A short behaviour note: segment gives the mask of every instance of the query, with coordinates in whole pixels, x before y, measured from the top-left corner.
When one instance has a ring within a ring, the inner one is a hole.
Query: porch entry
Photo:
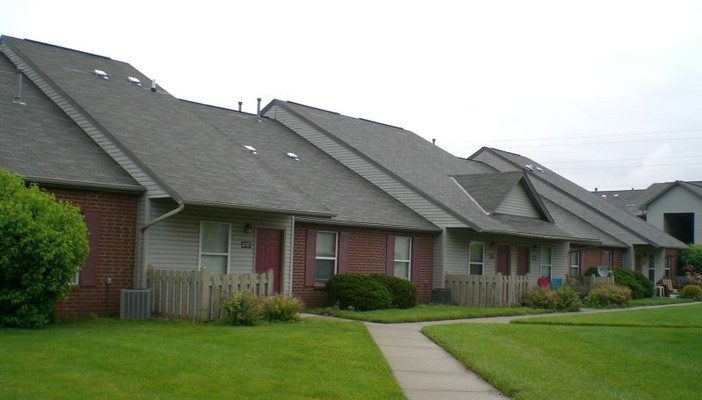
[[[507,276],[511,275],[510,245],[497,245],[496,253],[496,272],[502,274],[503,276]]]
[[[517,275],[523,276],[528,274],[529,270],[529,260],[530,250],[528,246],[517,246]]]
[[[255,271],[258,273],[264,273],[272,268],[274,274],[273,289],[273,293],[281,293],[280,287],[281,279],[280,280],[282,261],[282,243],[283,231],[272,229],[264,229],[258,228],[256,234],[256,250]]]

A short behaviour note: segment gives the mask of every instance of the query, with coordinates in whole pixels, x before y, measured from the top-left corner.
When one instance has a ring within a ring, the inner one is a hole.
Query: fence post
[[[197,320],[201,322],[208,321],[209,319],[210,299],[211,295],[210,286],[210,275],[206,267],[198,271],[197,270],[196,278],[197,304]]]

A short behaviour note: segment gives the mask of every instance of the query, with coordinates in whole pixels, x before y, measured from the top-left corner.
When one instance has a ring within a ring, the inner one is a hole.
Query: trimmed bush
[[[51,323],[54,306],[68,295],[71,287],[70,283],[88,254],[88,232],[79,208],[67,202],[57,201],[53,195],[43,191],[34,185],[26,186],[20,177],[0,169],[0,326],[10,326],[34,328]]]
[[[696,299],[701,297],[702,293],[702,288],[698,285],[687,285],[682,289],[681,293],[681,297],[683,298],[692,299]]]
[[[586,303],[589,307],[604,308],[619,306],[619,307],[628,306],[632,298],[632,290],[627,287],[619,285],[603,285],[593,288],[590,292],[586,300]]]
[[[236,292],[230,299],[222,303],[221,307],[228,311],[229,315],[225,320],[228,324],[240,326],[249,326],[254,325],[261,320],[263,313],[263,305],[261,299],[252,292],[248,291]]]
[[[548,288],[540,287],[536,287],[527,293],[524,300],[526,306],[533,308],[544,309],[558,311],[578,311],[582,305],[579,294],[567,285],[556,290],[552,290]]]
[[[653,296],[653,283],[641,273],[628,269],[616,267],[612,269],[612,275],[614,276],[616,285],[624,286],[630,288],[632,292],[633,299],[645,298]],[[597,267],[591,267],[586,271],[585,275],[597,275]]]
[[[275,295],[262,298],[263,315],[262,316],[266,321],[273,322],[285,322],[297,320],[299,314],[303,309],[303,303],[299,298],[285,295]]]
[[[326,283],[326,288],[328,292],[330,301],[341,309],[345,310],[350,309],[361,311],[392,308],[392,297],[389,290],[377,279],[370,276],[357,273],[346,273],[332,276]]]
[[[416,306],[418,302],[418,291],[416,285],[412,282],[402,278],[385,275],[376,274],[370,276],[377,280],[385,286],[389,290],[391,297],[392,307],[403,309],[411,308]]]

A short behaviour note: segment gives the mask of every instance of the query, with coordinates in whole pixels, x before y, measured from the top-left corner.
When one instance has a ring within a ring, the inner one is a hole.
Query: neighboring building
[[[469,159],[482,161],[502,171],[523,170],[531,177],[537,192],[542,196],[557,224],[565,229],[583,234],[595,235],[602,242],[597,246],[583,246],[574,242],[569,251],[569,256],[573,270],[578,269],[582,272],[590,267],[601,265],[631,268],[640,272],[654,282],[665,276],[674,274],[680,250],[687,248],[686,244],[647,223],[633,214],[617,207],[598,194],[594,194],[571,182],[547,168],[524,156],[495,149],[482,148]]]
[[[702,181],[674,181],[676,182],[655,183],[643,190],[597,192],[599,195],[621,208],[634,213],[642,218],[655,227],[675,237],[685,243],[693,243],[702,244]]]

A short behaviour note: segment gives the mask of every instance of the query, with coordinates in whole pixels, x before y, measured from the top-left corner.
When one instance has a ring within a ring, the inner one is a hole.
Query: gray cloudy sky
[[[0,4],[0,34],[35,40],[102,55],[132,64],[179,98],[236,109],[238,101],[244,101],[244,111],[255,112],[256,98],[288,100],[402,127],[431,140],[456,156],[467,157],[484,145],[523,154],[590,190],[644,188],[651,183],[679,180],[702,180],[702,1],[389,1],[378,0],[330,1],[153,1],[3,0]]]

